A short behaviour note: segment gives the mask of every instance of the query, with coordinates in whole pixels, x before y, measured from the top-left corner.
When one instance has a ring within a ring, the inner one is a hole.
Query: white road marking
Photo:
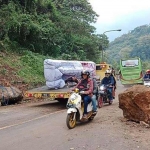
[[[0,130],[6,129],[9,128],[20,125],[33,121],[43,118],[48,116],[62,112],[67,111],[65,110],[60,110],[62,111],[57,111],[53,113],[47,114],[36,118],[32,119],[19,123],[6,126],[0,128]]]

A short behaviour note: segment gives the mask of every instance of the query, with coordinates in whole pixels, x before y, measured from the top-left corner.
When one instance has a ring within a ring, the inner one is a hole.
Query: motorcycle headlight
[[[72,101],[76,99],[76,95],[74,94],[70,96],[69,99],[70,100]]]
[[[76,105],[76,98],[75,100],[71,100],[70,103]]]
[[[74,104],[76,103],[77,97],[74,93],[73,95],[71,95],[69,99],[69,103]]]
[[[104,86],[100,86],[100,90],[104,90]]]

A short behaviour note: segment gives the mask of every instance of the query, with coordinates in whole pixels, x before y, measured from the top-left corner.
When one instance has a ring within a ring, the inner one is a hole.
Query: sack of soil
[[[1,105],[6,105],[10,102],[15,101],[13,102],[21,101],[23,97],[22,95],[22,91],[21,91],[17,88],[12,86],[8,87],[0,86],[0,99]]]

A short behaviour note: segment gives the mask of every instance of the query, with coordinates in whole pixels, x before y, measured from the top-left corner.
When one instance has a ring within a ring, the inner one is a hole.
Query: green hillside
[[[118,63],[121,58],[129,58],[140,57],[143,63],[144,70],[150,68],[149,61],[150,63],[150,26],[148,25],[144,25],[142,26],[137,27],[133,30],[132,30],[127,34],[122,35],[121,37],[117,38],[112,42],[110,43],[109,47],[106,51],[108,59],[113,64],[117,62]]]
[[[35,87],[38,85],[43,85],[45,84],[44,73],[44,69],[43,62],[46,57],[39,54],[34,53],[30,51],[25,51],[21,54],[3,49],[3,50],[0,51],[0,85],[5,85],[5,83],[8,83],[12,85],[16,86],[22,90],[25,90],[29,88]]]
[[[103,41],[107,41],[104,43],[108,43],[108,40],[106,36],[99,35],[95,34],[96,28],[90,24],[94,24],[97,19],[98,15],[94,12],[90,3],[86,0],[76,0],[72,1],[68,0],[6,0],[0,0],[0,40],[4,45],[8,45],[13,47],[13,51],[17,50],[22,52],[22,49],[26,49],[30,51],[44,55],[48,55],[54,58],[68,59],[84,60],[88,60],[99,61],[100,59],[98,53],[100,53],[99,46]]]
[[[93,10],[91,4],[86,0],[75,0],[73,1],[67,0],[2,0],[0,2],[0,80],[7,80],[13,83],[20,81],[26,84],[34,84],[45,83],[43,72],[43,62],[45,58],[72,60],[88,60],[93,61],[96,63],[101,61],[100,55],[101,53],[101,47],[107,48],[109,42],[107,36],[102,34],[96,34],[96,30],[94,26],[91,25],[96,22],[98,15]],[[144,68],[150,68],[149,64],[150,58],[150,27],[147,25],[143,25],[118,38],[111,42],[109,47],[106,51],[107,62],[112,63],[117,69],[120,58],[141,57]]]
[[[16,82],[20,81],[28,84],[35,83],[44,83],[43,70],[43,60],[46,58],[58,59],[73,60],[88,60],[96,62],[100,62],[100,55],[101,51],[99,47],[103,42],[106,48],[109,42],[107,36],[95,34],[96,29],[92,24],[96,22],[98,15],[94,12],[90,3],[86,0],[75,0],[73,1],[67,0],[6,0],[1,0],[0,3],[0,80],[7,80],[11,82]]]

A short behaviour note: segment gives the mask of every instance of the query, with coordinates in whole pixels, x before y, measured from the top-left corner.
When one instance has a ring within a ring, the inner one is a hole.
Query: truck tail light
[[[32,93],[28,93],[28,97],[33,97],[33,94]]]
[[[59,98],[64,98],[64,95],[63,94],[59,94],[58,97]]]

